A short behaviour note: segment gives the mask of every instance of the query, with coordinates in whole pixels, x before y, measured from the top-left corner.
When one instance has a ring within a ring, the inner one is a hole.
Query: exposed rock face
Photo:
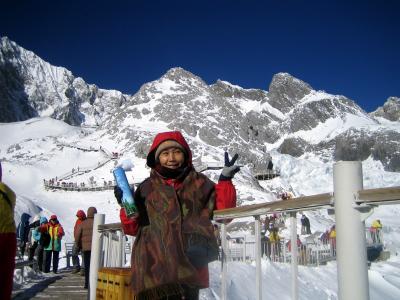
[[[379,107],[376,111],[372,112],[371,115],[377,117],[382,117],[387,119],[391,121],[400,121],[400,98],[396,97],[389,97],[383,106],[384,107]]]
[[[384,131],[383,133],[377,134],[375,138],[375,143],[372,152],[373,158],[382,162],[386,170],[396,172],[400,172],[400,133],[392,131]]]
[[[71,72],[64,68],[51,66],[33,53],[22,48],[4,36],[0,41],[0,97],[3,108],[0,112],[0,122],[8,122],[25,120],[37,116],[49,116],[66,122],[71,125],[98,125],[106,114],[113,113],[116,108],[126,101],[126,96],[117,91],[100,90],[97,86],[86,84],[82,78],[74,77]]]
[[[352,129],[339,136],[335,139],[336,145],[334,154],[335,160],[354,161],[361,161],[367,159],[371,155],[371,151],[373,147],[374,143],[374,139],[367,132],[355,130]]]
[[[304,96],[310,93],[312,89],[310,85],[298,79],[293,77],[287,73],[279,73],[273,76],[272,81],[269,87],[269,103],[274,107],[285,113],[289,112]]]
[[[289,139],[285,139],[278,149],[280,153],[287,154],[288,154],[295,157],[299,157],[305,153],[307,149],[308,145],[309,146],[307,142],[300,138],[287,138]]]
[[[384,131],[380,131],[372,133],[364,130],[351,129],[335,138],[336,146],[334,150],[334,156],[335,160],[341,160],[350,161],[357,160],[362,161],[366,159],[371,155],[374,159],[382,162],[386,170],[397,172],[400,172],[400,133],[390,130]]]
[[[251,100],[259,101],[261,102],[267,98],[267,92],[257,89],[249,89],[247,90],[240,87],[232,85],[225,81],[217,80],[217,82],[210,86],[211,92],[218,96],[228,98],[243,98]]]
[[[155,134],[138,124],[159,124],[163,128],[182,131],[188,139],[195,154],[194,159],[200,161],[203,156],[219,158],[224,149],[239,153],[242,164],[250,164],[255,171],[264,171],[271,156],[265,149],[277,150],[282,153],[298,157],[311,153],[325,161],[334,160],[363,160],[371,156],[375,159],[380,160],[387,170],[396,171],[400,170],[399,145],[400,135],[399,130],[387,127],[378,117],[382,117],[395,122],[399,122],[400,109],[399,98],[392,97],[380,108],[370,116],[355,103],[346,97],[313,90],[310,85],[286,73],[274,74],[268,91],[257,89],[246,89],[220,80],[210,86],[199,77],[181,68],[172,68],[159,79],[144,84],[135,95],[125,95],[117,91],[104,90],[87,83],[64,68],[53,66],[6,38],[2,38],[0,45],[0,122],[12,122],[39,116],[50,116],[72,125],[96,125],[104,137],[122,145],[126,151],[133,151],[138,157],[145,157]],[[318,136],[327,131],[324,136]]]

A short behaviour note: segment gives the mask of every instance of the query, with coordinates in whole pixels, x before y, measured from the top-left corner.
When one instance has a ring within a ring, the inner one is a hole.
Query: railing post
[[[255,250],[256,270],[256,298],[257,300],[261,300],[262,298],[262,294],[261,273],[261,231],[260,220],[260,216],[255,216]]]
[[[112,262],[112,252],[111,248],[112,244],[112,233],[111,231],[107,231],[107,243],[106,247],[107,251],[106,253],[107,253],[106,257],[107,259],[107,263],[105,263],[105,266],[110,267]],[[110,262],[111,260],[111,264]]]
[[[283,252],[282,250],[283,254],[283,262],[286,263],[286,253],[287,255],[286,250],[286,242],[284,238],[283,241]]]
[[[222,270],[221,281],[221,299],[223,300],[227,300],[227,250],[226,227],[226,226],[223,222],[221,225],[221,247],[222,245],[221,261],[222,267],[221,265]]]
[[[246,262],[246,258],[247,254],[246,256],[247,252],[246,249],[247,243],[247,239],[246,235],[244,235],[243,244],[244,244],[243,249],[243,262]]]
[[[336,250],[338,275],[338,293],[339,299],[344,300],[348,299],[357,300],[365,300],[369,299],[369,290],[366,249],[366,242],[364,230],[365,225],[361,217],[361,213],[354,207],[355,203],[355,196],[358,191],[363,189],[362,167],[361,162],[351,161],[341,161],[334,164],[333,170],[335,207],[336,230],[337,234],[336,240],[337,252]]]
[[[298,257],[297,236],[297,225],[296,212],[290,212],[291,239],[290,241],[291,245],[291,260],[292,278],[292,282],[291,286],[292,288],[291,292],[292,296],[292,300],[297,300],[298,298]]]
[[[90,263],[89,288],[89,296],[90,294],[89,300],[96,300],[96,291],[98,275],[98,271],[101,262],[102,242],[101,234],[98,230],[98,225],[103,225],[105,221],[105,214],[95,214],[94,217],[93,227],[92,242],[91,256]]]
[[[125,263],[124,260],[125,250],[124,243],[125,237],[122,231],[118,231],[118,237],[117,256],[117,266],[122,268]]]

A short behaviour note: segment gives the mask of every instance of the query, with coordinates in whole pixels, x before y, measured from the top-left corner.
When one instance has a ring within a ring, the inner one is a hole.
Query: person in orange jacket
[[[13,284],[13,277],[15,265],[16,245],[16,227],[14,219],[14,212],[16,201],[16,194],[6,185],[2,181],[1,161],[0,164],[0,263],[1,267],[0,278],[1,285],[0,292],[0,299],[10,300],[11,296]]]
[[[331,249],[331,252],[333,256],[336,256],[336,229],[335,225],[333,225],[329,233],[329,237]]]
[[[81,248],[79,246],[77,241],[75,240],[72,250],[72,259],[73,269],[71,273],[75,274],[81,271],[81,266],[79,258],[79,253],[81,252]],[[74,227],[74,236],[76,236],[79,225],[86,219],[86,215],[84,211],[82,210],[78,210],[76,214],[77,219],[76,220]],[[82,259],[82,267],[84,263]]]
[[[64,235],[64,230],[60,223],[59,223],[58,219],[56,215],[52,215],[48,223],[40,226],[39,230],[40,230],[41,234],[48,234],[50,237],[50,241],[47,246],[44,247],[44,272],[46,273],[50,272],[51,260],[53,265],[53,274],[58,272],[59,253],[61,250],[61,240]]]
[[[134,194],[135,205],[138,209],[138,215],[127,219],[124,208],[120,212],[121,222],[125,233],[136,236],[132,253],[132,284],[134,295],[139,299],[189,299],[196,300],[199,296],[199,289],[209,287],[208,262],[218,259],[218,246],[211,221],[213,211],[217,209],[231,208],[236,206],[236,191],[231,181],[233,177],[239,170],[239,166],[235,165],[237,154],[230,160],[227,152],[225,154],[225,164],[217,185],[201,173],[195,171],[192,164],[192,153],[186,141],[181,133],[177,131],[159,133],[155,138],[147,156],[147,165],[151,168],[150,177],[141,183]],[[121,202],[122,192],[117,186],[114,191],[117,201]]]

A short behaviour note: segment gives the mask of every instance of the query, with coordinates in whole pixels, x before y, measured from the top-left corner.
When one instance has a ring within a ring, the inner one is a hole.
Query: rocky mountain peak
[[[184,84],[188,82],[186,81],[197,81],[204,85],[206,85],[206,84],[201,78],[186,70],[180,67],[175,67],[168,70],[165,75],[162,76],[161,79],[168,79],[176,83],[177,84]]]
[[[179,67],[170,69],[161,78],[143,85],[135,95],[131,96],[115,91],[103,90],[75,76],[65,68],[52,66],[30,51],[24,49],[6,38],[2,38],[0,46],[0,122],[16,122],[39,116],[49,116],[72,125],[99,125],[104,134],[126,146],[124,151],[133,151],[142,157],[151,142],[151,132],[144,133],[130,124],[138,124],[140,119],[160,127],[181,130],[193,139],[192,144],[197,153],[210,154],[213,146],[221,149],[227,145],[241,156],[244,163],[252,164],[255,170],[265,169],[266,145],[269,149],[294,156],[301,156],[307,152],[312,152],[330,159],[365,158],[373,154],[374,159],[379,159],[387,169],[396,171],[400,169],[400,154],[397,150],[399,140],[397,131],[390,132],[349,99],[314,90],[310,85],[286,73],[279,73],[273,76],[269,92],[258,89],[248,89],[220,80],[209,86],[199,77]],[[391,97],[381,110],[388,118],[399,119],[399,98]],[[358,124],[373,125],[365,134],[353,131],[336,138]],[[354,154],[353,148],[346,145],[365,145],[361,157]],[[335,129],[322,131],[323,135],[319,136],[319,128],[330,128],[336,123]],[[382,126],[381,133],[376,132],[374,125]],[[312,138],[303,138],[306,132],[312,132]]]
[[[232,98],[240,98],[252,100],[260,101],[264,100],[267,96],[267,92],[259,89],[245,89],[239,86],[230,83],[226,81],[220,80],[218,79],[215,84],[211,85],[211,89],[213,93],[214,93],[218,96]]]
[[[379,107],[378,109],[371,113],[372,116],[385,118],[391,121],[400,121],[400,98],[398,97],[389,97],[382,107]]]
[[[89,85],[81,78],[77,78],[68,70],[62,67],[53,66],[32,52],[21,47],[6,37],[2,37],[0,44],[0,96],[2,107],[0,111],[0,122],[7,122],[20,121],[39,116],[49,116],[56,119],[62,120],[71,125],[78,125],[85,124],[89,125],[98,124],[104,114],[109,113],[126,100],[126,96],[119,92],[98,89],[96,85]]]
[[[276,73],[273,77],[269,87],[269,103],[274,107],[279,109],[283,112],[287,112],[291,110],[296,104],[299,101],[306,95],[312,91],[312,87],[308,84],[298,79],[287,73]]]
[[[18,45],[7,37],[8,36],[5,36],[0,38],[0,45],[2,49],[13,48],[18,47]]]

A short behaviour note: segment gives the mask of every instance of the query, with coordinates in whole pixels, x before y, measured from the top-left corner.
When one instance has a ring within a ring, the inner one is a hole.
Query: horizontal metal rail
[[[121,231],[122,229],[122,224],[120,223],[111,223],[107,224],[99,224],[98,226],[98,230],[99,232],[108,231]]]
[[[294,198],[286,200],[282,200],[265,203],[250,205],[227,209],[214,211],[214,220],[219,220],[237,218],[253,216],[257,216],[279,212],[286,212],[308,210],[319,209],[325,207],[333,207],[333,193],[325,193],[316,195]]]
[[[368,189],[362,190],[357,193],[355,201],[357,204],[378,205],[383,205],[400,204],[400,186],[395,187],[381,188],[372,189]]]
[[[16,261],[15,266],[16,269],[23,268],[21,267],[28,266],[32,266],[37,263],[35,262],[37,261],[31,260],[32,261],[26,260],[22,261]]]

